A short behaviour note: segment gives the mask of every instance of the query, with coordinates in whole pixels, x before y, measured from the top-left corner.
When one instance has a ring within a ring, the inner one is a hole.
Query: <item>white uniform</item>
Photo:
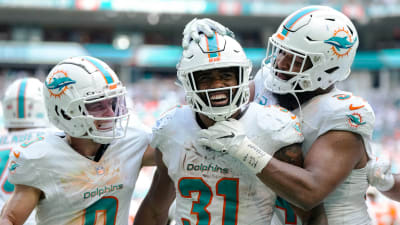
[[[169,175],[175,184],[176,192],[176,207],[175,216],[177,223],[181,225],[198,224],[216,225],[225,224],[248,225],[264,225],[269,224],[271,219],[276,195],[239,161],[229,155],[195,146],[194,142],[200,128],[195,118],[195,114],[187,105],[173,110],[157,121],[156,126],[153,130],[152,146],[160,150],[163,155],[163,162],[168,168]],[[281,148],[288,145],[301,142],[303,137],[298,127],[298,122],[291,113],[284,109],[276,106],[266,107],[251,103],[246,111],[240,119],[247,136],[258,146],[270,146],[271,152],[267,152],[272,155]]]
[[[362,136],[368,156],[372,155],[371,145],[370,147],[375,118],[372,108],[366,101],[359,97],[354,96],[349,92],[345,92],[334,88],[332,91],[326,94],[317,96],[302,105],[302,131],[305,139],[302,146],[304,156],[306,155],[311,146],[318,137],[331,130],[340,130],[352,132]],[[354,169],[342,184],[340,185],[324,199],[324,206],[326,214],[328,218],[329,225],[366,225],[372,223],[368,215],[367,208],[365,201],[365,194],[368,187],[366,168]],[[285,223],[282,218],[285,218],[285,210],[277,208],[274,213],[280,213],[276,217],[281,219],[281,223],[271,223],[275,225],[282,224],[297,224],[295,223]],[[299,108],[292,112],[300,116]],[[263,85],[262,82],[257,82],[256,85]],[[262,88],[256,88],[257,91]]]
[[[34,187],[43,191],[45,198],[39,201],[37,208],[37,224],[44,225],[84,225],[103,224],[124,225],[128,224],[129,206],[132,194],[141,165],[143,155],[149,143],[150,137],[149,133],[140,128],[128,128],[126,137],[115,141],[110,144],[98,162],[88,159],[72,149],[65,139],[56,135],[47,135],[27,144],[23,144],[10,155],[10,182]]]
[[[14,190],[14,185],[8,181],[8,170],[6,169],[9,162],[9,155],[15,146],[23,142],[29,141],[43,135],[50,130],[42,128],[37,128],[35,129],[29,129],[18,131],[11,132],[4,135],[0,137],[0,174],[1,172],[0,182],[1,186],[0,191],[0,208],[2,208],[11,195]],[[27,225],[32,225],[36,224],[35,221],[34,214],[33,212],[24,224]]]

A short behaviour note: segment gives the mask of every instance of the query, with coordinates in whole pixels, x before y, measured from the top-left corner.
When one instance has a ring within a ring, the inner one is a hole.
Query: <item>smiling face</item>
[[[231,89],[227,88],[227,87],[238,86],[238,72],[239,72],[237,67],[231,67],[227,68],[223,68],[201,71],[195,72],[194,75],[195,82],[198,90],[210,90],[199,94],[201,98],[205,103],[209,103],[213,107],[221,107],[230,104],[235,95],[237,91],[237,88]],[[214,90],[212,89],[220,89],[222,90]]]
[[[119,110],[116,108],[120,108],[122,107],[117,107],[120,101],[117,96],[113,98],[105,99],[103,100],[85,104],[86,109],[89,115],[91,115],[96,118],[108,118],[117,116]],[[114,119],[110,119],[104,120],[98,119],[93,122],[99,131],[107,131],[112,130],[114,125],[113,120]]]

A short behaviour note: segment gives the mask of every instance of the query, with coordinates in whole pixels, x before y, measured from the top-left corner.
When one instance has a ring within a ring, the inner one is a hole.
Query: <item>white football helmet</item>
[[[311,91],[315,90],[319,88],[325,89],[338,81],[346,79],[350,73],[350,68],[353,62],[359,42],[356,29],[350,19],[340,12],[326,6],[309,6],[298,10],[287,17],[278,28],[277,32],[272,35],[269,39],[266,58],[263,61],[263,68],[268,71],[264,86],[269,90],[276,93],[289,93]],[[294,56],[288,70],[278,68],[276,57],[280,54],[290,54]],[[302,62],[301,68],[299,72],[293,70],[295,62]],[[283,74],[291,79],[280,79],[276,74]]]
[[[241,107],[249,102],[249,76],[252,67],[251,63],[247,58],[240,44],[235,40],[228,36],[223,36],[216,33],[213,37],[209,38],[201,33],[199,44],[193,40],[189,45],[187,49],[183,51],[181,59],[177,66],[177,73],[178,79],[182,85],[186,94],[186,101],[191,106],[194,111],[205,115],[215,121],[226,120]],[[194,72],[220,68],[227,68],[229,67],[238,67],[238,85],[229,87],[201,90],[198,89],[194,77]],[[229,90],[230,95],[229,104],[225,106],[217,107],[213,107],[210,101],[209,92],[225,91]],[[206,103],[200,96],[201,92],[206,95],[207,101]],[[236,94],[233,93],[236,88]]]
[[[106,64],[100,60],[89,56],[82,56],[67,59],[60,62],[52,69],[46,78],[44,92],[46,107],[50,121],[58,128],[64,131],[72,137],[86,138],[91,139],[97,143],[106,144],[117,138],[121,138],[125,136],[129,115],[125,103],[125,98],[126,90],[112,69]]]
[[[43,91],[42,93],[43,85],[37,78],[24,78],[16,80],[7,88],[3,101],[3,110],[6,128],[30,128],[47,127],[49,124],[44,104]]]

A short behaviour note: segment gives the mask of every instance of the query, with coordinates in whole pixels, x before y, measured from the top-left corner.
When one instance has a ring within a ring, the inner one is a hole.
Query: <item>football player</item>
[[[2,186],[0,190],[0,207],[2,208],[11,195],[14,190],[14,185],[8,181],[8,171],[7,166],[9,162],[9,155],[12,151],[14,146],[23,142],[29,141],[43,135],[51,130],[48,128],[49,124],[44,104],[43,91],[42,93],[43,85],[37,78],[33,78],[23,78],[13,81],[6,90],[3,100],[3,108],[5,124],[5,128],[7,129],[7,134],[2,136],[0,142],[0,165],[1,175],[0,182]],[[34,214],[33,212],[25,223],[25,225],[35,224]]]
[[[152,163],[153,158],[149,145],[149,132],[141,125],[127,127],[129,115],[125,105],[125,99],[126,89],[109,66],[100,60],[92,57],[85,56],[70,58],[62,61],[51,70],[45,81],[44,93],[46,110],[50,121],[64,133],[41,136],[16,148],[10,156],[9,171],[9,181],[15,185],[15,190],[2,212],[0,224],[22,224],[33,209],[37,207],[36,219],[38,224],[48,225],[61,224],[109,224],[124,225],[128,223],[129,206],[136,179],[141,167]]]
[[[323,6],[309,6],[300,9],[286,17],[277,30],[269,39],[266,57],[263,61],[262,69],[258,72],[251,89],[256,102],[263,104],[276,103],[291,110],[299,117],[305,141],[302,146],[304,158],[304,169],[276,160],[270,160],[263,172],[265,183],[280,196],[301,208],[308,209],[323,201],[329,225],[357,224],[362,225],[371,224],[364,198],[368,186],[366,165],[369,159],[373,157],[370,144],[375,118],[372,108],[365,100],[350,93],[336,88],[334,83],[346,79],[349,75],[359,42],[357,31],[352,22],[343,14],[329,7]],[[222,26],[213,24],[208,18],[207,22],[192,22],[186,30],[183,45],[192,39],[196,42],[199,31],[213,37],[212,30],[229,34],[229,30],[224,30]],[[277,205],[277,212],[282,214],[281,220],[271,224],[298,224],[299,220],[285,207],[290,206],[281,200]],[[220,131],[220,135],[235,134],[235,130],[220,126],[213,129]],[[211,130],[204,144],[215,147],[213,135],[215,131]]]
[[[188,48],[183,53],[180,61],[177,66],[177,75],[186,94],[187,105],[177,107],[158,120],[153,132],[152,147],[156,148],[156,161],[158,165],[152,185],[135,218],[134,225],[154,225],[165,224],[170,204],[176,195],[175,221],[181,225],[198,224],[207,224],[211,225],[230,224],[242,225],[246,224],[261,225],[269,224],[272,216],[276,195],[272,190],[263,184],[258,177],[273,155],[283,160],[287,160],[298,165],[302,164],[300,144],[303,138],[298,126],[299,122],[296,117],[285,109],[278,106],[265,107],[254,103],[249,103],[249,75],[251,71],[251,64],[239,43],[229,36],[216,34],[211,39],[201,34],[199,43],[191,42]],[[218,124],[235,129],[234,133],[213,132],[215,140],[220,140],[228,152],[219,152],[199,145],[197,141],[202,135],[203,129],[210,128]],[[240,148],[237,142],[230,142],[232,135],[243,139]],[[262,150],[258,146],[270,146]],[[235,132],[241,129],[241,133]]]

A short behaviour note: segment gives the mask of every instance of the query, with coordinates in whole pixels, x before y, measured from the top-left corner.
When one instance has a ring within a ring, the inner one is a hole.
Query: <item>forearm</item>
[[[157,206],[152,205],[151,201],[145,199],[142,203],[135,217],[133,225],[162,225],[167,224],[168,218],[168,210],[162,210],[164,211],[157,210]]]
[[[5,211],[7,207],[7,202],[6,202],[1,210],[0,219],[0,225],[13,225],[13,224],[8,217],[8,216],[5,215]]]
[[[3,207],[1,211],[0,221],[0,225],[13,225],[15,224],[11,221],[15,221],[15,217],[11,217],[11,219],[6,209],[7,209],[7,202]]]
[[[382,193],[389,198],[393,200],[400,201],[400,174],[394,174],[394,180],[395,180],[393,188],[392,187],[389,191],[383,192]]]
[[[323,205],[324,204],[321,204],[309,211],[306,211],[292,205],[291,206],[291,207],[295,212],[298,217],[300,217],[303,225],[328,225],[327,219]]]
[[[3,215],[0,219],[0,225],[13,225],[13,223],[7,218],[3,218]]]
[[[16,185],[13,193],[9,199],[3,207],[1,212],[0,225],[7,225],[11,224],[14,225],[20,225],[24,224],[24,223],[31,213],[36,206],[42,193],[39,189],[23,185]]]
[[[331,131],[317,138],[309,149],[303,164],[304,168],[300,168],[273,158],[263,170],[261,174],[257,174],[263,182],[279,195],[291,203],[302,209],[309,210],[315,207],[319,204],[347,178],[352,171],[357,165],[361,165],[366,154],[362,138],[357,135],[342,131]]]
[[[24,216],[19,216],[14,212],[12,207],[9,206],[8,201],[3,207],[0,218],[0,225],[22,225],[26,219],[27,218],[20,218]],[[22,201],[21,203],[23,204]]]
[[[280,196],[296,206],[302,209],[306,210],[310,210],[321,202],[325,196],[320,192],[321,187],[312,173],[306,170],[293,165],[282,162],[276,159],[272,159],[262,171],[262,172],[257,174],[260,180],[274,191]]]
[[[172,181],[168,176],[166,168],[162,162],[160,161],[162,157],[160,152],[156,150],[156,158],[158,165],[158,167],[154,175],[151,187],[140,207],[135,217],[134,221],[134,225],[163,225],[167,224],[169,207],[175,198],[175,190],[174,185]]]
[[[311,210],[310,216],[308,219],[307,223],[303,223],[305,224],[310,225],[328,225],[328,222],[327,217],[325,213],[325,208],[324,210],[323,204],[320,204],[320,205],[316,207]]]

